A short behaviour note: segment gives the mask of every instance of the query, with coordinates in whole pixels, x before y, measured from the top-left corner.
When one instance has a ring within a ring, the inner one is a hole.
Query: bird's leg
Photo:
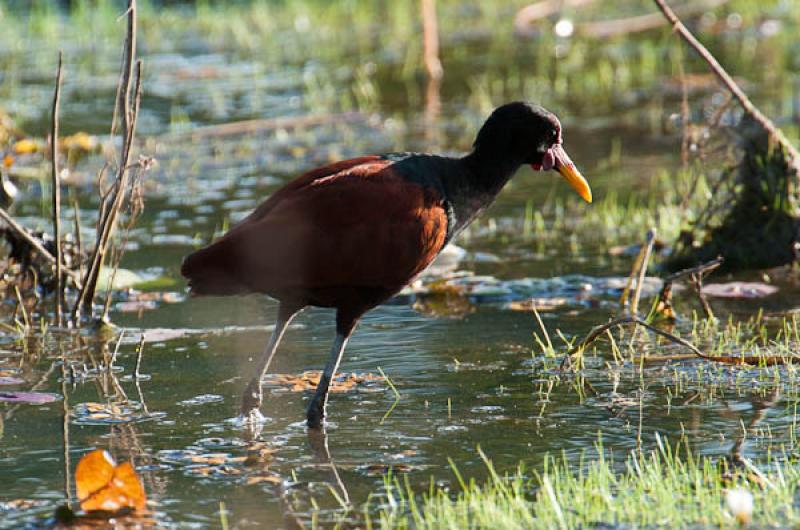
[[[298,307],[286,305],[282,303],[279,307],[277,319],[272,333],[262,354],[256,374],[250,381],[242,396],[241,415],[246,418],[259,409],[262,403],[262,394],[261,381],[269,366],[285,331],[292,319],[299,311]]]
[[[311,428],[320,428],[325,416],[329,387],[338,369],[342,356],[350,335],[359,317],[349,318],[344,318],[341,310],[337,315],[337,335],[330,352],[328,361],[321,376],[314,395],[307,410],[307,425]]]
[[[307,425],[311,428],[317,428],[321,427],[325,412],[329,388],[330,384],[334,377],[340,363],[348,338],[348,336],[337,333],[336,338],[332,347],[329,358],[316,389],[315,394],[312,399],[307,410]]]

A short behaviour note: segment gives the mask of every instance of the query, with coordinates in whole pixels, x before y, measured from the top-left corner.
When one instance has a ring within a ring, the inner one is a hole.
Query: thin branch
[[[698,274],[702,273],[704,277],[711,273],[724,263],[724,258],[720,256],[713,260],[691,268],[683,269],[672,274],[665,278],[663,282],[668,282],[672,283],[685,276],[690,275]]]
[[[61,211],[61,194],[58,162],[59,126],[59,111],[62,76],[62,65],[63,53],[59,51],[55,86],[52,109],[51,138],[51,170],[53,232],[55,255],[55,280],[56,300],[55,305],[56,325],[62,327],[62,303],[63,297],[62,258],[60,221]]]
[[[796,170],[800,171],[800,154],[797,150],[789,141],[778,127],[751,102],[745,93],[708,50],[691,32],[680,20],[672,9],[666,4],[665,0],[653,0],[666,18],[672,25],[674,29],[698,54],[708,65],[723,85],[733,94],[745,111],[753,117],[767,132],[780,143],[790,158]]]
[[[127,165],[135,133],[141,90],[141,61],[135,61],[136,45],[136,0],[129,0],[127,13],[128,17],[127,33],[119,97],[116,107],[122,115],[122,145],[117,177],[113,186],[113,197],[110,208],[104,209],[105,215],[101,216],[98,226],[98,237],[89,268],[86,273],[84,285],[73,308],[72,317],[75,322],[79,321],[81,313],[87,306],[91,312],[98,279],[108,248],[108,244],[116,225],[117,216],[122,205],[127,188],[129,172]],[[131,83],[134,71],[136,66],[136,83],[133,99],[133,108],[131,108]]]
[[[641,292],[645,278],[656,236],[656,229],[652,228],[647,234],[647,238],[637,280],[636,288],[631,299],[630,310],[631,314],[636,315],[638,311],[638,308]]]

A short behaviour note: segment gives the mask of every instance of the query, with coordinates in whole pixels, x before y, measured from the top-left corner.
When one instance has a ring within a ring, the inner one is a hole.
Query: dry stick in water
[[[128,177],[128,160],[135,131],[141,84],[141,62],[135,62],[136,38],[136,0],[129,0],[127,14],[128,18],[127,33],[121,78],[118,89],[114,115],[112,119],[112,134],[115,127],[117,110],[122,114],[122,148],[118,166],[117,177],[113,186],[113,197],[111,205],[101,216],[98,227],[98,236],[90,265],[86,273],[84,287],[79,294],[74,307],[72,317],[76,324],[87,305],[91,314],[98,276],[106,254],[108,242],[113,232],[117,216],[126,192]],[[134,109],[131,111],[131,82],[133,77],[134,63],[137,69],[136,86],[134,93]]]
[[[681,270],[674,273],[664,279],[664,286],[670,286],[675,281],[685,276],[689,276],[708,319],[715,319],[713,312],[707,299],[702,291],[702,282],[705,277],[722,265],[724,258],[720,256],[713,260],[691,268]],[[664,293],[668,292],[668,288],[662,288],[662,302]]]
[[[627,282],[620,299],[621,308],[631,307],[630,313],[635,314],[638,307],[638,301],[639,297],[636,292],[640,293],[641,287],[649,258],[655,239],[655,228],[648,231],[646,243],[641,248],[634,262]],[[633,301],[630,293],[635,278],[637,282],[636,289],[634,293],[636,307],[633,307]]]
[[[80,219],[80,206],[77,197],[73,197],[73,218],[74,224],[75,250],[75,254],[77,257],[76,265],[78,274],[82,274],[82,262],[81,264],[82,248],[81,228]]]
[[[51,140],[51,174],[53,231],[55,254],[55,269],[56,273],[55,282],[56,295],[55,312],[57,326],[62,326],[63,281],[62,274],[62,260],[60,229],[61,196],[58,161],[59,125],[59,116],[60,94],[62,75],[62,63],[63,53],[59,50],[58,62],[52,109]]]
[[[641,292],[645,278],[656,236],[656,229],[652,228],[647,234],[647,238],[637,280],[636,287],[634,291],[630,306],[630,312],[633,316],[637,314]]]
[[[672,9],[666,4],[665,0],[653,0],[666,18],[673,25],[673,30],[679,34],[700,56],[708,65],[721,82],[733,95],[739,102],[745,111],[749,114],[774,138],[780,143],[790,157],[795,168],[800,172],[800,154],[797,150],[788,140],[780,129],[752,103],[744,92],[703,44],[699,42],[691,32],[680,20]]]

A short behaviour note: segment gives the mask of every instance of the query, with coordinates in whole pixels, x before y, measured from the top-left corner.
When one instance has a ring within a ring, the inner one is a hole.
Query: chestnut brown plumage
[[[563,149],[561,127],[556,116],[537,105],[517,101],[497,108],[480,130],[471,153],[460,158],[414,153],[359,157],[312,170],[285,185],[217,241],[186,257],[181,269],[195,295],[230,295],[256,292],[267,294],[279,301],[278,319],[255,374],[243,394],[242,415],[256,414],[262,402],[261,382],[284,332],[293,317],[307,305],[336,308],[336,337],[329,359],[306,414],[309,427],[319,427],[325,415],[328,387],[336,372],[347,341],[361,315],[392,296],[429,265],[444,246],[486,208],[523,163],[539,170],[553,169],[561,173],[583,198],[591,203],[591,190]]]

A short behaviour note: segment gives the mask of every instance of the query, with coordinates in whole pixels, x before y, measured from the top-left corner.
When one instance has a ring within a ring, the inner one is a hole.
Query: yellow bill
[[[559,144],[551,148],[554,160],[553,169],[559,172],[562,176],[586,202],[592,203],[592,192],[588,181],[583,177],[569,157],[563,147]]]

